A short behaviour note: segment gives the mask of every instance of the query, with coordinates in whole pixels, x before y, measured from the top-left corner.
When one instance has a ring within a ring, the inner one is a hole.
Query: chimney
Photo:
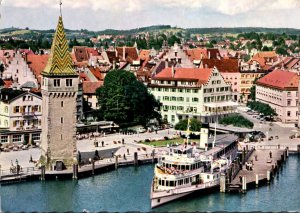
[[[113,60],[113,70],[115,70],[116,66],[116,62],[117,61]]]
[[[124,45],[123,47],[123,59],[125,62],[125,53],[126,49]]]

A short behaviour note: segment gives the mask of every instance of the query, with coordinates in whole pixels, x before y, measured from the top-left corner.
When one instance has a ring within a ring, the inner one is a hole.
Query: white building
[[[3,88],[5,89],[0,90],[0,142],[3,143],[24,143],[22,142],[30,143],[33,141],[37,142],[40,141],[41,125],[41,117],[42,113],[41,111],[42,99],[40,93],[35,93],[27,91],[23,91]]]
[[[182,119],[187,119],[190,115],[204,122],[214,122],[218,116],[219,117],[235,112],[237,103],[232,102],[231,84],[225,82],[219,71],[215,68],[208,69],[208,68],[203,69],[195,68],[166,68],[152,78],[149,89],[156,99],[162,103],[161,113],[162,117],[170,123],[175,124]]]

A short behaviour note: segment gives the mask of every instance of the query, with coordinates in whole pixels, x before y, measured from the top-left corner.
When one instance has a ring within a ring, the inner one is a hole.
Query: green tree
[[[233,115],[229,115],[223,118],[219,121],[220,124],[231,125],[238,127],[241,127],[252,128],[254,124],[250,121],[241,115],[237,114],[231,114]]]
[[[104,80],[104,86],[97,89],[96,93],[98,98],[98,101],[100,108],[99,112],[105,120],[110,120],[114,121],[118,123],[129,123],[133,122],[138,123],[145,125],[150,121],[148,120],[155,118],[160,120],[160,114],[156,111],[160,108],[160,103],[149,93],[146,86],[142,82],[138,81],[134,75],[130,72],[123,70],[114,70],[109,72],[106,76]]]
[[[277,114],[274,109],[267,104],[257,101],[249,101],[247,104],[247,106],[256,111],[264,115],[265,116],[267,116],[272,117],[277,115]]]
[[[201,128],[202,125],[200,121],[194,118],[192,119],[190,119],[190,131],[195,131],[199,132]],[[187,130],[188,120],[189,119],[183,119],[185,120],[180,120],[175,126],[175,130],[181,130],[185,131]]]

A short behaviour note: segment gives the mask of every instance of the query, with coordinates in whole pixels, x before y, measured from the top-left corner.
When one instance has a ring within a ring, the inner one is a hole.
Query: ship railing
[[[2,170],[1,168],[0,173],[0,180],[3,179],[12,177],[16,177],[22,175],[33,175],[34,173],[39,171],[39,169],[35,167],[23,167],[25,168],[20,167],[18,171],[16,166],[11,166],[10,169],[6,169]]]
[[[185,186],[180,187],[162,191],[157,191],[152,195],[153,197],[151,198],[156,198],[160,197],[167,196],[175,194],[179,194],[184,193],[191,192],[196,190],[208,188],[216,186],[219,184],[219,180],[215,180],[213,181],[212,181],[200,184],[196,184],[189,186],[185,187]]]

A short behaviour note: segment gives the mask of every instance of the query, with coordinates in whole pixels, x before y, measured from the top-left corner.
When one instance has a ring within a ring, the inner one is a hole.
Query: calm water
[[[63,181],[31,182],[19,184],[2,186],[0,190],[2,201],[2,211],[9,211],[13,212],[26,211],[36,211],[40,212],[45,211],[73,211],[78,212],[84,209],[91,211],[150,211],[150,204],[149,197],[151,181],[153,173],[153,164],[136,168],[132,167],[128,168],[121,168],[115,171],[77,181]],[[257,189],[249,190],[246,195],[238,194],[222,194],[218,192],[208,195],[188,198],[170,203],[154,210],[159,211],[245,211],[300,211],[300,156],[292,155],[275,178],[273,184]]]

